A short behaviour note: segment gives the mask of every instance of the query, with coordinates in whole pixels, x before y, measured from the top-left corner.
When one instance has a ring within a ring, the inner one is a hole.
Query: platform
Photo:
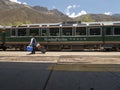
[[[66,64],[120,64],[120,52],[46,52],[45,54],[41,54],[43,53],[37,51],[36,54],[28,54],[31,52],[21,51],[0,51],[0,62],[27,62],[42,63],[51,63]]]

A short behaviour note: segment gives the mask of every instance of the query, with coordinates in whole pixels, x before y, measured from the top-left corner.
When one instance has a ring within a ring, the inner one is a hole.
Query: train
[[[20,50],[25,50],[26,46],[28,46],[31,38],[33,34],[34,34],[37,41],[38,42],[42,45],[49,51],[90,51],[120,51],[120,21],[98,22],[87,22],[73,21],[70,21],[66,22],[50,23],[32,24],[24,24],[17,26],[0,26],[0,48],[3,50],[11,49]]]

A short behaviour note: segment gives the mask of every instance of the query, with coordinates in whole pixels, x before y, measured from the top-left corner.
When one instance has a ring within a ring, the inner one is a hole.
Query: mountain
[[[75,18],[73,19],[79,21],[83,21],[86,22],[84,21],[88,22],[92,22],[105,21],[120,21],[120,18],[108,15],[102,14],[85,14],[87,15],[83,15]]]
[[[73,20],[72,19],[62,13],[55,9],[56,10],[49,10],[46,8],[38,6],[34,7],[28,5],[20,4],[13,2],[12,2],[8,0],[0,0],[0,24],[3,25],[19,23],[49,23],[60,22],[69,20]]]
[[[120,18],[120,14],[114,14],[111,16],[118,18]]]
[[[35,6],[33,7],[28,5],[16,3],[14,2],[9,1],[11,0],[0,0],[0,25],[19,25],[23,23],[52,23],[70,21],[85,21],[83,22],[88,21],[86,22],[91,21],[118,21],[118,20],[120,21],[119,15],[117,14],[118,15],[109,16],[111,15],[97,14],[88,14],[84,15],[74,18],[74,19],[69,17],[56,9],[50,10],[49,10],[45,7]]]
[[[60,22],[63,21],[61,22],[65,21],[69,21],[70,20],[71,22],[72,18],[70,18],[66,15],[56,9],[50,10],[49,11],[46,7],[34,6],[36,7],[32,7],[40,13],[45,13],[43,14],[47,15],[48,18],[53,17],[51,18],[53,22]]]

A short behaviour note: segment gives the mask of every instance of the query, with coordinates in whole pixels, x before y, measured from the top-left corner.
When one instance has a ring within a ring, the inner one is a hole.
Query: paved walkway
[[[42,52],[37,51],[36,54],[33,54],[29,55],[30,52],[22,51],[0,51],[0,56],[56,56],[69,55],[82,55],[95,56],[104,56],[102,55],[107,56],[120,56],[120,52],[47,52],[44,54],[40,53]]]
[[[29,55],[30,52],[20,51],[0,51],[0,62],[37,62],[38,64],[38,62],[42,63],[40,62],[45,63],[52,63],[67,64],[74,64],[78,63],[77,64],[79,63],[82,64],[80,63],[85,64],[120,64],[120,52],[47,52],[44,54],[40,53],[42,52],[37,51],[36,54]]]
[[[120,52],[48,52],[45,54],[41,54],[41,53],[37,51],[35,55],[29,55],[29,52],[11,51],[0,51],[0,90],[120,90]],[[28,62],[26,63],[18,63],[20,62]],[[12,62],[18,62],[16,63],[10,63]]]

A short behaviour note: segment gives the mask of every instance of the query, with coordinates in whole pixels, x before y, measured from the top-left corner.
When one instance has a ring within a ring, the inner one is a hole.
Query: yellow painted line
[[[76,64],[78,65],[74,64],[68,65],[70,64],[61,65],[57,64],[59,65],[55,65],[54,68],[52,66],[48,67],[49,70],[54,69],[52,70],[61,71],[95,71],[93,72],[99,71],[104,72],[108,71],[113,72],[120,72],[120,65],[118,64]]]

